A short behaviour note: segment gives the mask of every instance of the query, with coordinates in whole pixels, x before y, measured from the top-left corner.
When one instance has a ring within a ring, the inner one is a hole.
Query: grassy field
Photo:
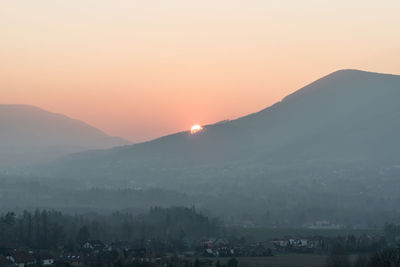
[[[283,255],[278,255],[271,257],[249,257],[237,258],[237,259],[242,267],[322,267],[325,263],[326,259],[326,255],[301,254],[287,254]],[[230,259],[228,258],[220,258],[220,263],[224,264]],[[213,260],[216,261],[215,257]]]
[[[326,262],[327,255],[311,254],[281,254],[270,257],[240,257],[236,258],[240,264],[241,267],[323,267]],[[231,258],[209,258],[214,262],[214,266],[217,261],[219,260],[221,264],[226,264]],[[367,258],[371,255],[365,254],[361,254],[359,255],[353,254],[349,256],[350,261],[353,262],[360,256]]]

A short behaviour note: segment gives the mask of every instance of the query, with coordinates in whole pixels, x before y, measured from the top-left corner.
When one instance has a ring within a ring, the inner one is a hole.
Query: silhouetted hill
[[[202,132],[192,135],[188,132],[183,132],[164,137],[148,142],[106,151],[96,151],[73,156],[66,161],[73,164],[75,160],[81,161],[79,172],[84,171],[86,167],[97,171],[99,166],[104,166],[106,172],[101,171],[102,175],[107,175],[107,170],[111,170],[113,176],[118,175],[118,171],[128,170],[133,174],[136,168],[179,168],[198,167],[204,164],[209,165],[228,164],[234,161],[249,162],[294,164],[312,162],[371,162],[382,161],[394,164],[399,163],[400,147],[398,140],[398,133],[400,129],[400,106],[398,101],[400,97],[400,76],[372,73],[353,70],[341,70],[320,79],[290,95],[274,105],[259,112],[229,122],[205,126]],[[98,164],[95,169],[91,164]],[[117,171],[112,167],[118,165]]]
[[[72,153],[80,152],[92,149],[102,149],[129,144],[129,142],[117,137],[110,137],[103,132],[81,121],[72,119],[60,114],[51,113],[33,106],[23,105],[0,105],[0,166],[16,166],[27,165],[52,159],[56,157]]]

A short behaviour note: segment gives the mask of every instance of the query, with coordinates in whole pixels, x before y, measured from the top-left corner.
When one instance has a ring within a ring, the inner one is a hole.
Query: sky
[[[124,137],[134,142],[144,141],[175,132],[189,129],[194,123],[202,125],[235,118],[258,111],[280,100],[288,94],[327,74],[340,69],[358,69],[385,73],[400,74],[400,0],[371,1],[367,0],[273,0],[112,0],[1,0],[0,5],[0,104],[28,104],[85,121],[111,135]]]

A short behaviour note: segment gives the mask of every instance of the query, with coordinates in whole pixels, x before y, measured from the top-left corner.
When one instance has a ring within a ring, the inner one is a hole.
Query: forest
[[[64,214],[58,211],[37,210],[33,213],[26,211],[20,214],[9,212],[0,217],[0,247],[29,247],[35,249],[56,249],[61,246],[73,251],[79,248],[89,240],[100,240],[105,243],[109,243],[123,240],[124,241],[136,243],[139,248],[144,247],[146,242],[153,242],[160,251],[181,250],[195,241],[203,237],[219,236],[224,228],[218,220],[209,218],[196,212],[195,208],[174,207],[163,209],[165,208],[153,207],[147,213],[135,216],[131,214],[116,212],[110,215],[89,214],[81,215],[74,215]]]

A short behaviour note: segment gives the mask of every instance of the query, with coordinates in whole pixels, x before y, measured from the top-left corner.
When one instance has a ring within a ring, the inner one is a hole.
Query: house
[[[215,239],[203,239],[205,240],[200,240],[199,242],[199,246],[202,248],[211,248],[215,245],[214,244]]]
[[[319,237],[313,237],[309,238],[292,238],[285,240],[274,240],[272,243],[277,251],[295,252],[310,253],[316,250],[321,250],[325,246],[324,243],[323,239]]]
[[[214,239],[213,246],[220,247],[225,247],[229,245],[229,241],[223,238],[219,238],[215,240]]]
[[[106,246],[99,240],[90,240],[83,244],[82,248],[88,250],[100,251]]]
[[[29,266],[34,266],[36,263],[35,257],[31,251],[24,251],[12,250],[7,253],[6,259],[10,261],[14,264],[14,266],[22,267]]]
[[[5,257],[1,255],[0,256],[0,266],[3,267],[13,267],[15,266],[11,260],[9,260]]]
[[[84,259],[84,255],[79,253],[77,254],[69,254],[61,255],[58,260],[58,262],[63,263],[67,263],[72,266],[79,266],[83,263]]]
[[[136,248],[138,249],[133,249],[132,251],[132,255],[137,258],[142,258],[146,257],[147,253],[147,252],[146,248]]]
[[[41,252],[40,254],[39,252],[39,257],[40,261],[42,264],[42,266],[49,266],[54,264],[54,257],[49,253],[45,252]]]
[[[122,250],[124,251],[128,251],[132,248],[132,244],[130,242],[124,241],[116,241],[118,242],[114,242],[106,246],[105,249],[107,251],[118,251],[118,252]]]
[[[207,248],[206,250],[205,248],[204,255],[204,256],[211,257],[217,257],[218,255],[218,251],[214,251],[213,249]]]
[[[288,248],[289,242],[286,240],[276,240],[272,241],[272,243],[273,245],[277,251],[284,251],[287,246]]]

